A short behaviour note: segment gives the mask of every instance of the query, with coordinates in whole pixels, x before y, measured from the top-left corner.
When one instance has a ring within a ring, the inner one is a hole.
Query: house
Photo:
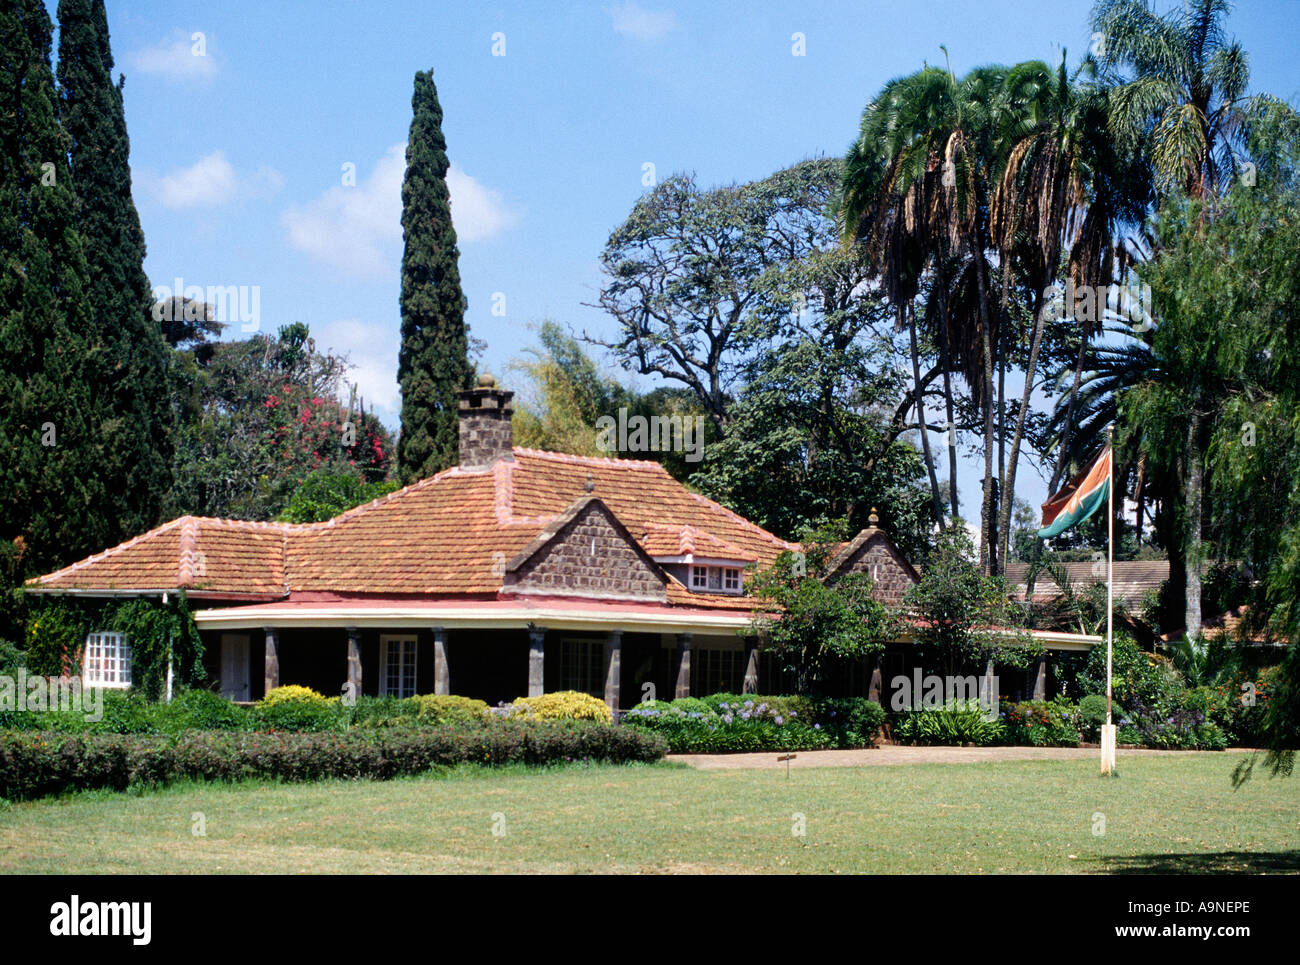
[[[513,447],[511,394],[486,377],[459,397],[459,465],[320,524],[292,524],[181,517],[127,542],[28,583],[28,592],[99,597],[187,595],[205,646],[206,670],[232,700],[254,700],[278,684],[301,684],[325,693],[396,695],[457,693],[494,702],[568,688],[601,696],[617,711],[647,698],[720,692],[780,692],[780,669],[762,653],[750,631],[751,606],[745,595],[746,569],[767,566],[796,546],[686,488],[655,462],[573,456]],[[832,573],[869,572],[883,600],[896,603],[918,576],[873,518],[871,525],[837,552]],[[89,685],[129,685],[129,642],[118,633],[91,633],[81,660]],[[844,691],[879,694],[882,669],[905,671],[902,641],[884,664],[846,668],[834,685]],[[1043,634],[1048,646],[1084,651],[1096,640],[1069,634]],[[1047,686],[1042,667],[1033,690]]]

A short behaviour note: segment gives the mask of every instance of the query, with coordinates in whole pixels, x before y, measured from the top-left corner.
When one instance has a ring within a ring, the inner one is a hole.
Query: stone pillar
[[[745,667],[742,685],[742,694],[758,694],[759,682],[759,651],[757,642],[753,637],[745,638]]]
[[[1038,701],[1045,701],[1047,690],[1047,658],[1045,654],[1037,659],[1034,675],[1033,694],[1033,700]]]
[[[531,697],[540,696],[544,693],[544,665],[545,643],[545,629],[529,625],[529,656],[528,691],[527,696]]]
[[[350,693],[355,697],[361,697],[362,691],[361,636],[358,627],[348,627],[347,662],[347,681]],[[380,668],[380,679],[382,684],[384,668]]]
[[[878,654],[874,659],[870,680],[868,699],[881,705],[881,696],[883,688],[883,655]]]
[[[264,627],[265,641],[265,657],[264,694],[279,686],[280,675],[279,671],[278,638],[276,629],[271,627]]]
[[[991,657],[987,663],[984,676],[980,686],[980,697],[983,701],[985,698],[995,706],[999,698],[998,697],[994,663]]]
[[[690,681],[692,633],[679,633],[676,639],[674,690],[674,699],[688,697],[690,696]]]
[[[621,689],[621,652],[622,630],[614,630],[609,633],[605,648],[605,672],[604,699],[606,703],[614,713],[618,714]]]
[[[440,695],[450,695],[450,682],[446,651],[447,635],[445,628],[441,627],[433,627],[434,641],[434,693]]]

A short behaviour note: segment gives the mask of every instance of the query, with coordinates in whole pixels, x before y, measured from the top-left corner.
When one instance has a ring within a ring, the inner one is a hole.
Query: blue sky
[[[948,2],[669,3],[664,0],[577,3],[281,2],[108,2],[116,70],[123,72],[135,192],[150,252],[145,266],[154,285],[257,286],[264,332],[296,320],[309,323],[320,345],[349,354],[362,392],[388,424],[396,426],[400,185],[414,71],[434,68],[453,171],[450,181],[471,333],[488,344],[482,367],[499,374],[534,338],[526,326],[547,317],[592,332],[611,332],[609,320],[592,307],[601,281],[597,261],[604,242],[642,193],[643,164],[652,163],[659,177],[688,169],[705,185],[757,179],[809,156],[841,154],[852,139],[863,106],[887,79],[942,60],[945,44],[958,74],[980,63],[1059,58],[1063,46],[1074,63],[1089,43],[1089,0]],[[1300,0],[1241,0],[1228,25],[1252,57],[1253,86],[1300,103]],[[973,461],[960,474],[967,514],[973,509],[979,471]],[[1036,504],[1045,497],[1045,484],[1024,466],[1020,490]],[[495,292],[505,295],[505,317],[491,314]],[[791,54],[794,33],[804,34],[805,56]],[[344,186],[345,165],[354,165],[355,186]]]

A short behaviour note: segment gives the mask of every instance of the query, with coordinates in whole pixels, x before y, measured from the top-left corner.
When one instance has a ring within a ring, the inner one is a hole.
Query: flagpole
[[[1113,633],[1113,595],[1114,491],[1113,424],[1107,427],[1108,489],[1108,551],[1107,574],[1107,675],[1106,684],[1107,712],[1106,725],[1103,731],[1101,745],[1101,771],[1104,776],[1112,774],[1115,766],[1116,732],[1112,715]]]

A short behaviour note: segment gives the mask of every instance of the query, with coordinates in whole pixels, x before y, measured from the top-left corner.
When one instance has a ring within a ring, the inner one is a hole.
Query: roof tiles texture
[[[455,467],[321,524],[264,523],[184,517],[66,568],[31,581],[30,587],[52,590],[135,590],[176,588],[280,597],[292,592],[483,594],[501,590],[505,565],[575,501],[589,495],[601,499],[651,555],[697,555],[770,564],[782,550],[798,548],[711,501],[688,491],[657,463],[570,456],[516,448],[513,460],[500,460],[487,471],[467,472]],[[670,580],[669,602],[693,605],[742,606],[734,597],[713,601]]]

